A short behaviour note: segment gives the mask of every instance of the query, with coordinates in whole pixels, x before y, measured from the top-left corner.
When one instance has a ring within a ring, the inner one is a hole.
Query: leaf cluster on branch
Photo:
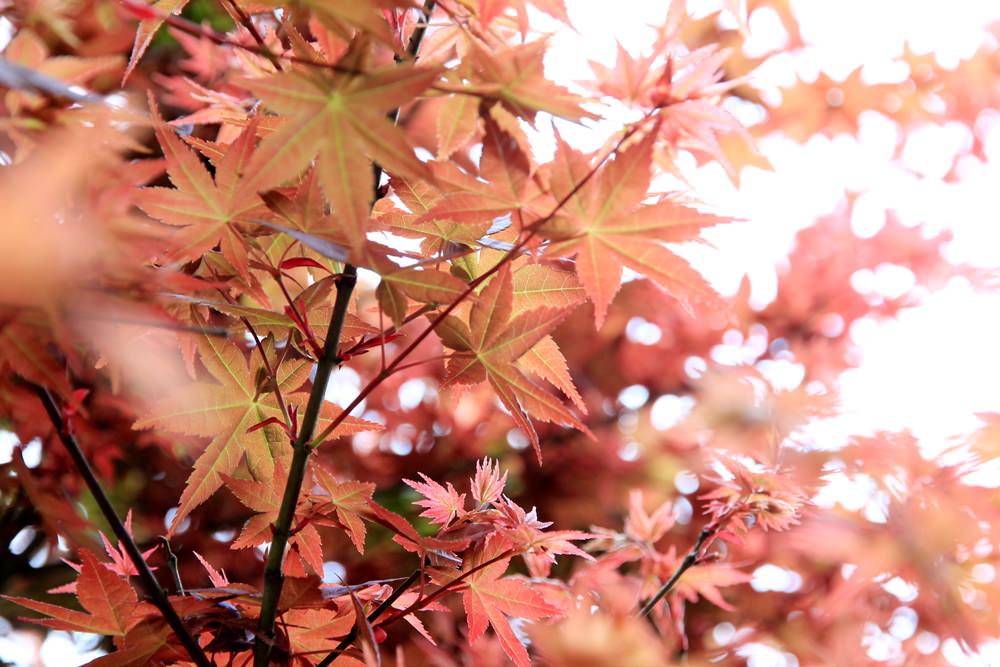
[[[0,477],[1,609],[52,629],[102,635],[100,665],[459,665],[740,663],[760,644],[798,656],[799,664],[867,664],[872,638],[912,612],[922,633],[972,650],[997,631],[993,568],[998,504],[966,479],[1000,456],[995,414],[973,442],[927,458],[907,433],[852,438],[836,450],[815,446],[806,427],[836,413],[835,378],[853,363],[849,326],[860,319],[891,316],[949,278],[981,279],[975,270],[946,262],[946,241],[892,221],[865,240],[849,231],[852,201],[800,234],[770,305],[753,304],[747,282],[725,297],[686,258],[685,244],[707,243],[738,222],[707,207],[688,166],[712,167],[735,187],[747,168],[770,169],[756,141],[774,132],[801,139],[835,128],[856,132],[862,112],[900,96],[894,120],[903,126],[934,115],[903,86],[865,87],[854,80],[797,82],[777,104],[752,87],[755,62],[739,50],[749,31],[747,2],[696,19],[675,0],[642,54],[620,45],[615,66],[592,62],[593,78],[568,85],[545,70],[552,41],[534,23],[574,29],[563,0],[323,0],[242,2],[38,1],[0,4],[0,18],[15,29],[0,57],[0,201],[4,202],[4,265],[0,267],[0,421],[19,441]],[[947,113],[967,123],[976,64],[924,70],[913,86],[938,93]],[[915,285],[902,296],[879,300],[851,290],[855,274],[890,262],[912,270]],[[882,522],[820,502],[835,478],[869,486]],[[787,2],[749,2],[751,12],[767,6],[785,26],[788,53],[805,47]],[[780,595],[750,589],[765,564],[800,578]],[[896,648],[907,660],[926,654],[914,627]],[[804,378],[786,387],[768,369],[801,363]],[[767,118],[750,128],[736,118],[742,104]],[[583,130],[597,137],[590,152],[569,139]],[[726,344],[741,355],[739,364],[717,361]],[[69,568],[31,570],[62,556]]]

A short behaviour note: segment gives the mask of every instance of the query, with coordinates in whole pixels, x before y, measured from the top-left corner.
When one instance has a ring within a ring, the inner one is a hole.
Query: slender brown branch
[[[456,586],[472,575],[491,565],[514,555],[514,550],[508,550],[471,568],[448,582],[426,597],[419,599],[405,609],[398,611],[381,625],[387,625],[396,621],[425,607],[439,599],[449,592],[453,591]]]
[[[276,401],[281,411],[287,427],[291,429],[293,425],[288,409],[281,392],[279,379],[275,368],[271,365],[261,340],[255,329],[247,317],[241,315],[240,319],[254,340],[255,346],[259,353],[266,371],[272,383]]]
[[[421,570],[417,569],[406,579],[374,610],[367,617],[368,622],[371,623],[378,619],[384,612],[388,610],[391,606],[421,575]],[[357,629],[353,628],[338,644],[331,653],[326,656],[316,667],[327,667],[345,650],[354,642],[357,637]]]
[[[140,550],[117,514],[75,438],[66,428],[61,412],[53,397],[45,387],[29,383],[43,405],[61,441],[87,485],[101,512],[135,567],[145,592],[174,632],[195,664],[201,667],[210,667],[211,663],[198,643],[185,627],[180,617],[145,561]]]
[[[224,4],[228,6],[235,19],[250,33],[262,53],[271,63],[278,72],[283,71],[283,68],[278,58],[267,45],[262,36],[253,22],[251,16],[246,13],[236,0],[223,0]]]
[[[395,371],[398,372],[419,366],[425,364],[440,361],[445,361],[451,358],[452,354],[442,354],[412,362],[395,368]]]
[[[433,593],[425,598],[420,598],[408,607],[395,613],[378,626],[382,627],[391,624],[425,607],[440,598],[468,577],[485,568],[499,561],[512,556],[514,552],[510,550],[475,566],[442,586]],[[316,667],[327,667],[348,648],[355,641],[357,633],[354,628]],[[402,593],[406,589],[402,586],[394,594],[384,602],[371,614],[367,618],[370,623],[378,619]],[[404,582],[406,586],[411,585],[418,577],[421,571],[417,570]]]
[[[351,295],[357,279],[356,268],[348,263],[337,284],[337,294],[322,354],[317,365],[316,375],[300,430],[293,446],[293,456],[283,497],[276,520],[264,576],[265,580],[258,629],[254,642],[254,667],[267,667],[274,640],[274,626],[277,614],[277,605],[283,585],[283,559],[304,477],[315,429],[331,372],[338,362],[338,348]],[[414,31],[406,51],[411,58],[415,57],[425,31],[423,26]],[[373,163],[374,181],[373,204],[381,195],[379,184],[383,171],[380,165]],[[425,2],[424,15],[425,24],[435,5],[433,0]],[[389,115],[394,122],[398,117],[398,109]],[[347,417],[341,412],[340,422]]]
[[[646,617],[664,597],[668,595],[686,571],[698,563],[701,551],[706,541],[719,530],[719,524],[714,521],[708,524],[700,531],[694,544],[681,563],[671,576],[660,588],[654,596],[647,601],[640,610],[639,617]]]

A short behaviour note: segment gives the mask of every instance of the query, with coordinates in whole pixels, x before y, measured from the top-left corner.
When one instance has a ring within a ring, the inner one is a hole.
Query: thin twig
[[[87,485],[102,514],[107,521],[135,567],[142,585],[151,601],[177,636],[195,664],[201,667],[210,667],[211,663],[198,643],[185,627],[180,617],[145,561],[140,550],[117,514],[75,438],[66,428],[61,412],[53,397],[45,387],[29,383],[43,405],[61,441]]]
[[[421,570],[417,569],[406,579],[374,610],[367,617],[368,622],[371,623],[378,619],[420,576]],[[348,647],[354,642],[357,636],[356,626],[344,637],[334,650],[323,659],[316,667],[327,667]]]
[[[640,618],[647,616],[665,596],[669,594],[685,572],[690,568],[698,563],[701,551],[707,539],[716,533],[720,526],[714,520],[702,528],[697,537],[696,541],[679,566],[671,576],[660,588],[654,596],[644,604],[639,613]]]
[[[0,87],[8,88],[14,90],[31,90],[42,93],[50,97],[66,99],[78,103],[86,103],[103,104],[107,103],[106,98],[90,91],[78,85],[71,85],[27,67],[12,62],[4,58],[0,58]]]
[[[260,338],[255,329],[247,317],[241,315],[240,319],[254,340],[255,346],[259,353],[266,371],[272,383],[276,401],[280,408],[287,427],[291,429],[293,425],[287,406],[283,398],[280,387],[280,382],[275,368],[270,363]]]
[[[167,567],[171,574],[174,581],[175,591],[180,595],[185,595],[185,590],[179,572],[179,564],[177,556],[172,550],[169,541],[166,536],[160,535],[158,539],[164,548]]]
[[[475,566],[444,585],[426,598],[420,598],[405,609],[398,611],[381,623],[379,627],[387,626],[427,606],[441,597],[471,575],[499,561],[512,556],[514,551],[508,550],[497,556]],[[357,632],[354,628],[316,667],[327,667],[349,647],[356,638]],[[377,619],[392,604],[394,600],[391,596],[367,617],[370,623]],[[411,585],[420,573],[417,569],[407,580],[407,585]],[[401,586],[399,591],[401,595],[403,587]],[[395,598],[399,597],[394,590]]]
[[[262,36],[253,22],[252,18],[246,13],[236,0],[223,0],[229,7],[234,16],[239,22],[251,35],[257,44],[262,53],[271,63],[278,72],[283,71],[283,68],[278,58],[267,45]]]
[[[506,551],[471,568],[448,582],[426,597],[419,599],[405,609],[398,611],[380,625],[387,625],[394,622],[423,608],[436,601],[455,588],[459,584],[472,575],[500,561],[513,556],[515,552],[511,549]]]

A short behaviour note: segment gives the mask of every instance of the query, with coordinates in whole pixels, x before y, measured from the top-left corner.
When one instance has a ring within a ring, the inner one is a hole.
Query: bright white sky
[[[902,165],[889,160],[897,138],[893,124],[877,113],[864,118],[859,137],[815,138],[804,145],[785,140],[765,141],[761,146],[776,171],[745,170],[740,190],[735,189],[716,166],[690,172],[696,193],[714,208],[747,219],[749,223],[711,231],[717,249],[701,246],[684,252],[723,291],[732,293],[745,273],[751,276],[754,300],[762,304],[773,298],[776,282],[775,268],[790,250],[796,232],[836,206],[847,192],[861,193],[852,222],[856,231],[867,236],[879,231],[885,209],[893,209],[905,224],[926,224],[930,230],[951,229],[955,239],[948,248],[949,258],[983,267],[1000,267],[1000,200],[995,193],[1000,176],[1000,112],[987,129],[987,162],[963,157],[960,183],[942,182],[956,152],[971,138],[959,124],[925,126],[906,139]],[[930,442],[977,427],[974,412],[1000,409],[1000,297],[976,293],[963,281],[956,281],[918,307],[904,312],[898,320],[877,325],[866,321],[850,332],[865,354],[861,367],[843,375],[843,434],[863,430],[909,428]],[[973,54],[988,36],[984,27],[1000,18],[1000,3],[969,0],[946,3],[908,0],[846,0],[835,2],[793,1],[808,48],[800,53],[774,58],[758,73],[754,84],[766,89],[820,72],[842,78],[861,65],[873,78],[899,77],[898,57],[906,39],[915,52],[932,52],[944,67]],[[640,0],[617,0],[612,6],[587,0],[570,0],[568,9],[578,32],[562,31],[555,36],[547,65],[550,76],[567,81],[588,77],[587,58],[613,65],[616,39],[634,53],[650,43],[653,33],[643,25],[662,23],[669,3]],[[782,45],[785,34],[773,12],[760,9],[750,16],[750,50],[761,53]],[[888,272],[871,280],[872,287],[890,292],[905,286],[908,275]],[[584,147],[597,146],[604,137],[559,125]],[[718,9],[720,0],[689,1],[696,14]]]
[[[781,139],[761,144],[775,171],[747,170],[737,191],[718,167],[691,171],[689,177],[697,193],[708,205],[749,222],[709,231],[716,248],[700,246],[685,253],[723,292],[733,293],[745,273],[751,277],[753,299],[762,305],[774,297],[776,269],[791,248],[796,232],[839,204],[847,192],[859,194],[851,225],[860,236],[874,235],[884,223],[884,210],[893,210],[905,225],[926,225],[931,232],[949,228],[955,237],[947,249],[949,259],[986,268],[1000,268],[997,185],[1000,181],[1000,112],[983,124],[987,161],[964,157],[957,171],[963,176],[957,184],[942,181],[958,151],[970,140],[968,130],[958,124],[925,126],[907,137],[900,164],[891,160],[898,138],[893,123],[875,113],[865,117],[858,137],[814,138],[804,145]],[[1000,295],[976,293],[965,281],[956,280],[895,320],[880,323],[861,321],[850,332],[863,353],[862,363],[841,378],[842,415],[810,432],[830,447],[852,434],[883,430],[911,429],[931,452],[940,449],[946,438],[978,428],[974,413],[1000,409]],[[1000,18],[1000,3],[969,0],[946,3],[908,0],[793,1],[808,48],[800,53],[773,58],[758,73],[755,84],[766,89],[792,82],[796,73],[807,80],[821,71],[836,79],[863,65],[872,81],[901,76],[893,59],[901,55],[905,39],[917,53],[933,52],[941,66],[951,66],[974,53],[987,37],[984,27]],[[554,41],[549,74],[564,80],[583,79],[589,74],[582,56],[612,65],[616,39],[634,52],[650,42],[651,34],[641,25],[661,23],[669,3],[616,0],[610,12],[606,3],[569,0],[570,14],[579,33],[559,32]],[[817,502],[851,504],[871,521],[885,521],[876,492],[841,476]],[[875,627],[866,641],[870,658],[890,660],[916,629],[916,618],[895,618],[886,632]],[[759,54],[781,46],[786,35],[774,15],[765,10],[751,15],[749,49]],[[952,639],[939,646],[948,664],[976,667],[1000,663],[1000,643],[985,645],[978,656],[966,655]],[[897,294],[909,288],[910,272],[881,271],[856,280],[857,288]],[[749,667],[792,667],[799,662],[791,655],[760,644],[741,649]],[[754,572],[753,586],[759,590],[794,590],[796,573],[766,564]],[[653,415],[671,423],[688,408],[666,396],[654,404]],[[938,649],[939,638],[924,631],[916,642],[930,654]],[[798,382],[787,365],[776,365],[778,383]],[[583,148],[596,147],[602,139],[573,134]],[[705,12],[718,9],[720,1],[688,2]],[[892,590],[904,601],[907,592]]]

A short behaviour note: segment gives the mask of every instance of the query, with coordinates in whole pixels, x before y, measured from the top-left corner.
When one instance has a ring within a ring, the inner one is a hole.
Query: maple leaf
[[[422,238],[421,252],[428,256],[444,252],[456,244],[472,246],[488,231],[491,222],[484,220],[478,224],[436,218],[426,215],[444,198],[433,186],[423,181],[410,181],[394,176],[391,181],[392,193],[406,209],[398,208],[391,198],[382,199],[376,205],[379,223],[388,228],[395,234],[409,238]],[[394,208],[386,210],[389,205]]]
[[[513,136],[488,117],[485,121],[486,129],[477,178],[472,178],[448,166],[436,165],[435,173],[439,182],[454,186],[454,190],[432,206],[418,219],[418,223],[446,220],[469,224],[488,222],[510,214],[519,224],[542,217],[551,209],[550,197],[543,194],[537,183],[531,177],[532,166],[529,155],[521,149]]]
[[[453,317],[449,318],[441,333],[446,345],[460,351],[450,359],[446,368],[446,383],[473,384],[488,381],[517,424],[528,436],[540,462],[541,456],[538,436],[528,416],[573,427],[586,432],[586,427],[554,397],[528,380],[514,364],[552,331],[570,312],[570,308],[538,308],[527,311],[511,319],[513,308],[513,285],[509,266],[505,266],[487,285],[471,309],[468,326]]]
[[[277,519],[288,478],[287,470],[282,461],[278,461],[270,479],[259,482],[225,476],[226,487],[231,490],[244,505],[257,513],[249,519],[232,545],[232,549],[250,548],[271,541],[274,523]],[[297,528],[288,540],[289,550],[283,565],[285,574],[294,577],[306,576],[305,564],[320,577],[323,573],[322,539],[314,524],[309,519],[310,505],[307,498],[300,498],[296,508],[295,521]]]
[[[422,558],[432,555],[440,556],[455,563],[459,560],[453,553],[464,550],[471,541],[471,537],[428,537],[420,535],[414,527],[401,516],[369,500],[368,505],[377,520],[395,533],[393,540],[407,551],[418,554]]]
[[[48,348],[53,342],[42,318],[36,313],[29,310],[5,309],[0,314],[0,364],[25,379],[39,384],[62,396],[69,396],[73,392],[67,376],[66,369],[47,352]]]
[[[476,508],[480,509],[499,500],[504,490],[507,479],[507,472],[500,473],[499,462],[494,459],[485,458],[476,462],[476,472],[470,483],[472,496],[476,503]]]
[[[442,104],[436,122],[437,160],[447,160],[452,154],[470,141],[478,128],[478,112],[479,104],[476,98],[469,95],[455,94],[447,97]]]
[[[103,531],[98,531],[105,550],[112,563],[104,563],[103,566],[121,577],[138,576],[138,570],[128,555],[123,543],[119,542],[117,547],[113,546]],[[49,590],[50,593],[76,593],[77,582],[74,581],[62,586]],[[129,536],[134,536],[132,526],[132,510],[130,509],[125,517],[125,529]],[[160,547],[157,545],[141,553],[144,561]],[[62,561],[79,573],[82,566],[66,559]],[[148,566],[151,571],[157,570],[156,566]]]
[[[620,288],[624,266],[646,276],[686,306],[693,299],[715,304],[720,300],[713,288],[684,260],[664,246],[662,242],[679,242],[694,239],[702,228],[719,224],[728,220],[664,199],[651,205],[642,205],[650,186],[652,152],[655,133],[651,132],[636,143],[616,155],[601,171],[599,178],[593,179],[574,195],[552,223],[543,228],[543,233],[554,240],[549,252],[558,256],[575,256],[576,273],[594,306],[596,327],[600,328],[605,319],[608,307]],[[559,139],[551,187],[558,198],[569,195],[589,170],[589,160]]]
[[[483,94],[500,100],[514,115],[533,123],[537,112],[542,111],[560,117],[578,121],[585,118],[597,118],[580,106],[586,100],[571,93],[565,88],[549,81],[544,74],[544,57],[547,45],[546,39],[503,49],[490,50],[475,40],[469,40],[469,54],[463,62],[463,68],[467,68],[472,87]]]
[[[696,602],[699,596],[724,610],[734,611],[733,607],[723,598],[719,588],[742,584],[751,580],[752,576],[725,564],[700,564],[687,569],[676,585],[676,600],[685,599],[690,602]],[[674,573],[681,560],[672,546],[668,553],[659,555],[658,564],[659,575],[665,580]]]
[[[569,308],[577,305],[586,299],[586,293],[573,272],[560,269],[544,263],[525,263],[513,262],[512,266],[513,278],[513,313],[519,313],[541,307],[560,308]]]
[[[468,623],[470,644],[480,639],[489,625],[495,632],[506,654],[520,667],[527,667],[531,663],[526,650],[511,627],[507,617],[516,617],[532,620],[559,615],[564,611],[547,601],[543,595],[521,578],[503,576],[509,565],[510,559],[509,555],[475,572],[463,581],[462,597]],[[461,571],[466,572],[500,556],[510,548],[505,539],[488,539],[484,547],[466,560]]]
[[[465,494],[459,494],[451,483],[447,483],[447,489],[424,474],[420,473],[423,483],[403,478],[403,482],[425,497],[423,500],[418,500],[413,503],[426,509],[419,515],[426,518],[432,522],[443,526],[449,524],[454,518],[463,516],[465,512]]]
[[[48,619],[25,619],[58,630],[85,632],[103,635],[122,636],[141,618],[134,614],[139,603],[136,593],[126,579],[114,573],[102,563],[89,550],[81,549],[79,554],[82,562],[79,577],[76,582],[76,594],[85,611],[70,610],[60,606],[24,598],[4,596],[5,598],[34,611],[47,615]]]
[[[156,33],[165,21],[165,15],[179,14],[190,0],[154,0],[146,11],[153,16],[142,18],[137,29],[130,57],[122,79],[123,86],[149,46]]]
[[[197,154],[184,144],[169,126],[162,121],[154,98],[150,96],[150,105],[157,137],[165,157],[168,174],[175,188],[149,187],[140,189],[135,203],[152,218],[180,228],[173,238],[174,246],[167,254],[168,261],[190,261],[201,257],[215,246],[220,245],[223,256],[242,277],[249,281],[247,245],[237,225],[252,221],[265,211],[263,203],[246,184],[246,179],[242,177],[253,150],[258,122],[256,118],[251,119],[244,130],[219,160],[214,179]]]
[[[597,536],[587,533],[569,530],[544,532],[552,523],[539,521],[535,507],[529,513],[508,498],[504,497],[494,505],[499,515],[495,522],[497,533],[501,535],[520,552],[532,576],[543,578],[548,576],[556,555],[567,554],[590,560],[595,559],[571,542],[589,539]]]
[[[121,58],[116,55],[86,58],[67,55],[50,56],[49,46],[34,32],[26,27],[15,32],[13,37],[4,49],[4,59],[18,65],[28,67],[39,74],[70,84],[83,84],[105,73],[118,70],[122,63]],[[46,103],[45,98],[37,92],[26,90],[18,90],[16,86],[11,86],[4,96],[8,114],[15,115],[41,107]]]
[[[799,522],[802,509],[809,505],[808,496],[788,470],[778,468],[761,472],[755,472],[733,457],[720,455],[716,457],[728,476],[716,480],[718,488],[700,496],[708,501],[708,511],[716,521],[726,519],[726,526],[738,533],[746,533],[751,525],[758,524],[765,530],[785,530]]]
[[[347,532],[359,553],[364,554],[366,530],[361,515],[369,512],[369,503],[375,490],[375,484],[356,481],[337,481],[335,477],[319,465],[314,465],[312,470],[319,485],[327,492],[327,496],[314,496],[314,502],[328,502],[334,509],[338,522]]]
[[[408,9],[415,6],[413,0],[377,0],[373,2],[359,2],[355,0],[302,0],[302,5],[309,10],[324,25],[339,34],[349,34],[352,28],[371,35],[389,47],[398,48],[398,41],[395,37],[389,23],[386,19],[389,14],[399,8]],[[282,9],[288,5],[280,0],[265,0],[263,4],[270,5]]]
[[[209,563],[199,553],[195,551],[194,554],[206,571],[213,586],[218,587],[226,587],[230,585],[230,581],[226,575],[224,570],[220,572]]]
[[[647,513],[643,505],[643,493],[639,490],[631,490],[629,497],[629,512],[625,524],[625,533],[632,539],[642,541],[652,545],[659,541],[673,526],[676,520],[673,503],[668,500],[663,503],[651,514]]]
[[[245,453],[251,472],[261,479],[270,479],[274,471],[274,461],[280,454],[291,451],[287,435],[272,426],[249,432],[252,426],[272,417],[279,418],[283,415],[271,391],[261,391],[257,381],[262,365],[254,355],[250,361],[238,347],[231,343],[204,336],[199,339],[197,347],[202,364],[216,383],[199,382],[175,388],[154,405],[148,415],[135,423],[135,428],[142,429],[156,427],[188,435],[211,437],[211,442],[197,460],[182,495],[174,526],[222,485],[222,475],[229,475],[234,471]],[[278,387],[288,396],[308,379],[309,364],[301,360],[288,360],[279,367]]]
[[[344,605],[336,610],[324,609],[294,608],[283,612],[282,619],[287,628],[290,653],[302,657],[293,661],[302,664],[313,664],[307,657],[331,652],[341,638],[349,632],[353,624],[354,618],[348,605]],[[357,662],[348,664],[362,664]]]
[[[523,39],[526,35],[529,27],[529,16],[527,8],[528,0],[478,0],[478,9],[477,16],[483,24],[488,25],[498,17],[504,14],[507,9],[511,7],[515,10],[517,25]],[[567,26],[571,25],[569,17],[563,0],[531,0],[531,4],[537,9],[562,22]]]
[[[274,471],[274,460],[291,452],[288,435],[275,425],[251,430],[253,426],[272,418],[283,420],[283,414],[271,389],[261,384],[267,375],[258,354],[251,355],[250,361],[236,345],[206,335],[198,339],[197,348],[202,363],[215,383],[201,381],[174,388],[151,408],[148,415],[135,422],[136,429],[156,427],[183,434],[213,438],[195,463],[193,472],[187,481],[173,526],[178,526],[184,517],[219,489],[223,475],[231,475],[244,456],[252,474],[259,480],[270,480]],[[287,358],[277,370],[277,384],[286,400],[301,402],[304,394],[295,392],[308,380],[311,363],[305,359]],[[377,426],[349,417],[338,429],[334,436],[365,430]]]
[[[343,231],[355,250],[364,245],[375,178],[368,159],[374,160],[390,172],[406,178],[432,179],[428,167],[416,158],[402,131],[385,118],[385,113],[415,98],[437,78],[440,68],[396,65],[356,74],[289,71],[258,79],[245,79],[240,82],[262,100],[265,106],[287,118],[281,126],[262,141],[246,170],[254,187],[259,190],[272,188],[300,174],[314,157],[321,187],[342,223]],[[349,51],[339,64],[352,69],[359,65],[356,54]]]

